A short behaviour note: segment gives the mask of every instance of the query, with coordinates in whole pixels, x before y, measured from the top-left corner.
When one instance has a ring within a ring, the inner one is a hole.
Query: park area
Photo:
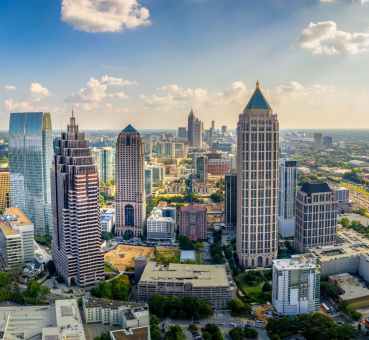
[[[155,261],[162,264],[177,263],[181,262],[180,261],[180,250],[177,248],[161,247],[157,247],[155,251]]]
[[[120,272],[121,272],[134,267],[134,261],[135,257],[140,256],[146,256],[149,260],[154,253],[154,248],[150,247],[137,246],[123,245],[119,245],[104,255],[104,261]]]

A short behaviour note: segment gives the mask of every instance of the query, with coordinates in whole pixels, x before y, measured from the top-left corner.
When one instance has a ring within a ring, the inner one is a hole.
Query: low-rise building
[[[100,212],[100,216],[101,232],[105,232],[110,233],[113,231],[114,223],[115,225],[115,210],[113,209],[101,209]]]
[[[162,209],[158,208],[154,208],[151,213],[147,220],[147,239],[154,241],[162,241],[173,242],[175,239],[176,228],[176,224],[174,219],[170,217],[164,217]]]
[[[304,254],[302,255],[296,255],[289,259],[281,259],[273,261],[273,284],[272,297],[273,305],[277,312],[282,315],[295,315],[313,312],[318,310],[320,305],[320,272],[316,257],[310,254]]]
[[[100,323],[105,325],[118,326],[124,328],[135,328],[149,325],[149,312],[147,304],[131,303],[114,300],[95,298],[83,298],[83,312],[85,317],[86,323]]]
[[[156,294],[171,296],[189,296],[202,299],[207,301],[215,308],[226,308],[233,295],[234,289],[234,285],[230,277],[227,273],[225,265],[206,265],[184,264],[176,264],[172,263],[168,265],[161,265],[155,262],[148,262],[142,275],[137,287],[137,296],[140,301],[148,301],[150,297]]]
[[[181,207],[179,210],[178,220],[179,230],[179,234],[185,236],[194,241],[206,239],[207,235],[207,208],[203,206],[197,205],[191,205],[189,206]]]
[[[149,326],[145,326],[143,327],[139,327],[135,328],[118,330],[114,331],[111,331],[110,334],[112,340],[149,340],[151,339],[150,332],[150,328]]]

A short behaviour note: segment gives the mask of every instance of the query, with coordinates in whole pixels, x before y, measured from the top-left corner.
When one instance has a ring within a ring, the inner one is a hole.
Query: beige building
[[[202,299],[207,301],[215,308],[226,308],[233,295],[233,284],[227,273],[224,265],[205,265],[183,264],[176,264],[172,263],[166,266],[158,264],[155,262],[148,262],[138,284],[138,299],[141,301],[146,301],[151,297],[156,294],[172,296],[189,296]]]
[[[23,254],[22,239],[20,234],[14,231],[8,223],[0,220],[0,248],[1,264],[2,270],[8,271],[17,270],[21,270],[23,266],[24,262]]]
[[[0,213],[6,209],[9,205],[10,182],[10,175],[7,169],[0,169]]]
[[[242,266],[252,268],[257,267],[272,266],[272,261],[277,255],[278,246],[277,241],[278,192],[279,188],[279,123],[277,117],[263,95],[257,82],[255,91],[243,112],[239,116],[237,131],[237,184],[238,188],[237,197],[237,230],[236,241],[238,258]]]

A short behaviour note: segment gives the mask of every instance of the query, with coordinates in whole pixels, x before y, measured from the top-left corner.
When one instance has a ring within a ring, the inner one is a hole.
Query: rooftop
[[[349,301],[354,299],[367,298],[369,297],[369,290],[366,286],[365,282],[361,281],[359,278],[347,273],[340,274],[329,276],[329,280],[334,281],[336,285],[342,289],[344,293],[340,295],[340,299],[344,301]]]
[[[129,329],[124,329],[115,331],[111,331],[112,339],[115,340],[148,340],[149,338],[149,333],[148,326],[144,326],[146,327],[133,328]]]
[[[317,259],[314,255],[307,253],[309,254],[293,255],[291,258],[287,259],[282,259],[274,260],[273,263],[273,267],[274,267],[278,270],[300,270],[313,269],[317,268]]]
[[[112,300],[101,298],[84,298],[84,303],[87,308],[100,307],[114,309],[116,309],[120,307],[125,306],[132,308],[136,308],[138,307],[143,309],[147,309],[147,304],[137,303],[128,302],[124,301]]]
[[[257,109],[258,110],[271,110],[271,108],[269,104],[265,98],[260,88],[260,85],[258,81],[256,84],[256,88],[254,92],[247,105],[246,106],[244,111],[249,110]]]
[[[32,223],[30,219],[28,217],[21,209],[14,207],[10,207],[5,210],[4,215],[5,218],[9,218],[11,222],[19,226],[26,225],[32,225]]]
[[[168,265],[161,265],[154,262],[148,262],[142,275],[140,282],[177,282],[190,283],[195,287],[219,287],[217,286],[229,287],[230,283],[227,276],[226,270],[224,265],[208,265],[186,264],[171,263]]]
[[[128,133],[138,133],[138,131],[130,124],[125,128],[124,127],[123,132]]]
[[[197,205],[190,205],[186,206],[180,207],[180,211],[183,212],[206,212],[207,208],[205,206]]]
[[[0,228],[4,235],[7,236],[16,235],[15,231],[14,231],[8,223],[0,220]]]
[[[306,193],[307,194],[312,194],[319,193],[330,192],[332,191],[328,184],[326,183],[312,183],[306,182],[302,185],[301,190],[301,191]]]

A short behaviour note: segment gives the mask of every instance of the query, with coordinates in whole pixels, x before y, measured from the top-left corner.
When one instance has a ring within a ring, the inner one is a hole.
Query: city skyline
[[[369,102],[367,69],[369,65],[366,59],[369,48],[368,20],[369,8],[367,1],[338,0],[334,1],[312,0],[264,0],[251,5],[237,0],[230,5],[224,0],[181,0],[169,6],[164,0],[153,1],[141,0],[109,0],[105,9],[99,8],[97,0],[75,1],[62,0],[46,4],[39,0],[24,2],[6,0],[0,4],[0,18],[8,30],[0,34],[0,53],[4,56],[0,81],[0,130],[6,130],[9,112],[32,111],[52,112],[54,128],[60,129],[72,108],[79,112],[78,118],[85,129],[108,129],[133,123],[139,130],[145,128],[168,128],[184,125],[187,113],[193,106],[207,129],[213,118],[218,126],[224,124],[234,128],[243,104],[251,94],[255,80],[260,80],[268,100],[279,115],[282,128],[360,128],[368,126],[369,119],[365,108]],[[25,46],[33,46],[27,50],[27,58],[23,58]],[[100,121],[101,113],[108,118]],[[26,15],[32,10],[33,16]]]

